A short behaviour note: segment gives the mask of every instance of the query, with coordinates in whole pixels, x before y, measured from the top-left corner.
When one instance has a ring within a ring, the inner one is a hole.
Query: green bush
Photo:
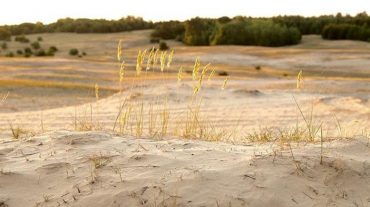
[[[9,57],[14,57],[14,53],[13,52],[9,52],[4,56]]]
[[[58,50],[58,48],[54,46],[52,46],[50,47],[49,48],[47,52],[46,51],[47,55],[48,56],[54,56],[55,54]]]
[[[169,48],[166,42],[163,41],[159,43],[159,50],[164,51],[164,50],[168,50]]]
[[[79,53],[78,49],[74,48],[72,48],[71,50],[70,48],[69,55],[73,56],[77,56]]]
[[[3,42],[1,45],[1,49],[6,50],[8,49],[8,46],[6,42]]]
[[[37,41],[39,41],[39,42],[43,41],[43,39],[40,35],[38,38],[37,36]]]
[[[17,55],[23,55],[23,51],[18,49],[17,52],[16,50]]]
[[[18,42],[24,43],[28,43],[31,41],[29,39],[24,36],[16,36],[14,40]]]
[[[33,42],[32,44],[31,42],[31,47],[36,50],[40,49],[41,47],[40,43],[38,42]]]
[[[47,52],[46,54],[45,50],[41,49],[39,50],[33,55],[41,57],[43,56],[47,56]]]
[[[0,26],[0,40],[4,41],[8,41],[11,40],[11,33],[8,29],[2,28]]]
[[[33,53],[31,49],[31,48],[28,47],[24,49],[24,54],[27,55],[31,56]]]
[[[47,49],[46,56],[54,56],[55,55],[55,51],[49,49],[48,51]]]

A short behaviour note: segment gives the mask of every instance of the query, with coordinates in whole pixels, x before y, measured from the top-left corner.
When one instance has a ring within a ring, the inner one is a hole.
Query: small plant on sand
[[[73,56],[77,56],[79,53],[78,49],[74,48],[69,50],[69,55]]]
[[[6,42],[3,42],[1,45],[1,49],[6,50],[8,49],[8,46]]]
[[[112,167],[113,170],[115,174],[119,175],[120,181],[120,182],[124,182],[123,177],[122,176],[123,172],[122,168],[118,167]]]
[[[159,43],[159,50],[164,51],[169,49],[169,47],[166,42],[163,41]]]
[[[15,139],[20,139],[23,134],[24,136],[27,132],[23,129],[18,126],[14,127],[12,123],[9,123],[10,131],[11,129],[12,137]]]

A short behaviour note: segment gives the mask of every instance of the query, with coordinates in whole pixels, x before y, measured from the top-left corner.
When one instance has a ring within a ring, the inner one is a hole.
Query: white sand
[[[366,206],[370,205],[370,164],[368,140],[357,139],[337,141],[325,144],[323,164],[320,166],[320,144],[310,144],[293,147],[294,158],[303,170],[298,170],[288,148],[270,144],[258,146],[240,146],[218,143],[170,139],[159,141],[116,136],[101,132],[82,132],[56,131],[22,141],[4,141],[0,146],[0,206],[22,207],[27,206]],[[101,161],[100,166],[95,170],[91,161],[94,157]],[[122,176],[122,183],[118,171]]]

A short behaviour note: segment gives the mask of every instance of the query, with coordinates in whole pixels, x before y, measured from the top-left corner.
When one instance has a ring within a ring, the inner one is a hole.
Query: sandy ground
[[[353,88],[349,91],[345,91],[347,85],[339,85],[334,81],[306,81],[304,85],[310,85],[312,89],[308,88],[301,91],[295,89],[295,81],[285,81],[277,79],[268,82],[252,80],[230,80],[229,85],[225,90],[221,90],[223,80],[215,80],[205,86],[201,92],[203,99],[201,110],[202,116],[204,120],[211,123],[215,126],[232,128],[240,125],[242,133],[249,133],[260,128],[275,127],[285,129],[293,128],[298,123],[304,126],[304,120],[294,100],[296,99],[306,118],[311,117],[311,108],[313,122],[317,125],[322,123],[324,127],[324,133],[331,132],[330,136],[337,136],[337,119],[348,134],[348,136],[361,134],[364,130],[368,131],[370,124],[370,97],[368,91],[361,91],[361,88],[366,87],[367,83],[358,82],[359,91],[353,94]],[[146,85],[138,85],[129,92],[125,92],[102,99],[96,103],[46,110],[12,113],[2,113],[0,121],[1,129],[0,134],[10,136],[10,124],[32,134],[53,130],[64,129],[74,130],[74,121],[91,120],[99,123],[104,130],[112,130],[114,123],[119,112],[120,105],[126,97],[129,103],[136,105],[144,103],[144,122],[149,123],[149,106],[152,105],[156,108],[161,108],[161,103],[152,103],[154,99],[167,97],[170,115],[169,128],[174,129],[176,124],[185,113],[192,95],[192,87],[189,81],[184,82],[179,87],[176,82],[166,81],[166,85],[161,81],[147,82]],[[343,88],[341,94],[328,92],[323,89],[321,93],[313,92],[324,85],[329,92],[332,84],[336,87]],[[243,136],[235,140],[224,140],[228,142],[244,143]],[[289,90],[275,89],[280,85],[293,88]],[[131,124],[135,127],[134,119]],[[147,127],[143,130],[146,134]]]
[[[10,92],[8,99],[11,107],[0,107],[0,112],[14,112],[49,109],[67,106],[72,106],[93,101],[94,95],[94,85],[98,84],[102,87],[101,96],[106,97],[115,93],[118,87],[118,66],[116,60],[116,49],[118,40],[123,40],[123,53],[127,66],[128,76],[133,76],[136,62],[136,57],[138,50],[149,49],[157,45],[149,43],[150,30],[110,34],[73,34],[65,33],[30,35],[30,40],[35,40],[38,36],[42,36],[44,40],[41,44],[44,48],[54,45],[58,47],[59,51],[55,57],[34,58],[25,58],[21,57],[11,58],[0,57],[0,94]],[[173,66],[169,71],[174,76],[182,65],[185,71],[191,71],[196,57],[200,58],[203,64],[212,63],[218,71],[227,71],[234,78],[254,79],[262,80],[269,84],[270,78],[288,80],[294,80],[299,71],[303,69],[305,77],[322,80],[335,80],[339,84],[357,88],[358,81],[370,82],[370,58],[369,51],[370,47],[368,43],[352,41],[326,41],[317,36],[304,36],[301,44],[295,46],[271,48],[265,47],[225,46],[199,47],[189,47],[174,41],[167,41],[171,48],[175,50]],[[87,52],[87,56],[80,58],[68,56],[69,48],[77,48],[81,51]],[[13,51],[28,46],[14,41],[9,43],[9,50]],[[340,93],[342,88],[331,87],[333,93]],[[63,100],[56,101],[55,96],[63,97]],[[66,88],[74,83],[73,91]],[[361,89],[368,92],[370,87],[366,86]],[[49,82],[48,86],[38,86],[45,82]],[[65,84],[58,87],[54,84]],[[258,65],[261,70],[255,70]],[[290,89],[290,86],[284,88],[280,89]]]
[[[101,132],[81,132],[57,131],[21,141],[3,140],[0,149],[1,170],[0,175],[0,202],[2,206],[178,206],[370,206],[370,185],[369,145],[368,140],[346,140],[324,143],[323,161],[320,165],[320,145],[314,144],[293,146],[291,151],[286,147],[272,144],[243,146],[195,141],[183,141],[169,138],[161,141],[128,137],[120,137]]]

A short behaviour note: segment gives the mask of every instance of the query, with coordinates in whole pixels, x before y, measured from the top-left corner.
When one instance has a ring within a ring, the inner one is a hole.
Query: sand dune
[[[3,206],[205,206],[366,206],[370,204],[370,165],[368,140],[344,140],[325,143],[323,163],[320,165],[320,145],[314,144],[293,146],[293,158],[289,148],[272,144],[244,146],[196,141],[183,141],[169,138],[159,141],[129,137],[121,137],[102,132],[82,132],[56,131],[21,141],[3,141],[0,150],[1,169],[0,178],[1,187],[0,202]]]

